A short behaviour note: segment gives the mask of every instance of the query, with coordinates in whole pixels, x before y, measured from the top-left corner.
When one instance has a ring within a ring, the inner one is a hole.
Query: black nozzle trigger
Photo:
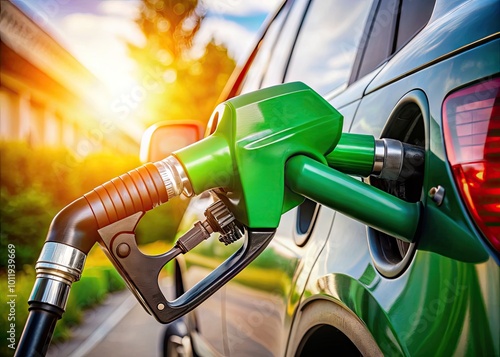
[[[275,229],[251,229],[245,228],[244,241],[243,246],[202,280],[178,298],[172,301],[167,300],[159,287],[158,276],[163,266],[182,252],[177,246],[162,255],[152,256],[144,254],[138,249],[134,230],[144,213],[140,212],[98,230],[101,239],[100,244],[118,271],[126,282],[129,288],[147,311],[155,317],[160,323],[168,323],[184,315],[199,305],[223,286],[258,256],[270,242],[276,231]]]

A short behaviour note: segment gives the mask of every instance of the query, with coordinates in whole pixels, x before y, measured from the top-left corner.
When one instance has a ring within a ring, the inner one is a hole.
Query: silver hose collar
[[[43,247],[42,251],[36,265],[36,269],[37,275],[42,274],[56,275],[67,279],[71,283],[79,280],[86,260],[86,254],[75,248],[62,243],[52,242],[46,242]]]
[[[178,196],[182,193],[189,197],[193,195],[192,187],[183,167],[177,159],[173,156],[170,156],[165,159],[154,163],[158,170],[161,176],[167,191],[168,197],[170,200],[173,197]]]
[[[401,171],[403,167],[404,157],[404,150],[403,143],[397,140],[385,138],[381,140],[376,140],[376,147],[375,145],[376,152],[375,163],[380,159],[380,153],[377,154],[377,148],[381,149],[379,142],[382,142],[384,151],[382,168],[377,177],[382,178],[389,180],[396,180],[399,178]]]
[[[65,310],[66,305],[72,283],[80,279],[85,262],[87,256],[81,251],[68,245],[56,242],[46,242],[43,247],[42,251],[36,265],[36,271],[37,277],[29,301],[32,302],[39,302],[49,304]]]
[[[29,302],[37,302],[49,304],[57,307],[65,311],[70,289],[70,285],[62,281],[56,280],[46,277],[38,277],[35,282],[32,292],[29,299]]]

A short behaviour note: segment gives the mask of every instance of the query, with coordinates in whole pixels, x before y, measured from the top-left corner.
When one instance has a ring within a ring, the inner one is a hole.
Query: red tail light
[[[500,252],[500,78],[495,78],[455,92],[446,98],[443,108],[443,121],[444,135],[448,159],[452,169],[455,181],[469,212],[478,227],[496,250]]]

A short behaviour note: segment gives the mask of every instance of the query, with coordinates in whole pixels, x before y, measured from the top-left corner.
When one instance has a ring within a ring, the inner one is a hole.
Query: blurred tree
[[[7,264],[7,244],[14,244],[16,248],[16,261],[17,269],[22,269],[24,264],[34,264],[39,255],[51,221],[55,214],[70,202],[106,181],[140,165],[137,156],[117,156],[110,152],[102,152],[89,155],[77,165],[66,166],[71,152],[63,148],[39,148],[35,150],[26,143],[8,142],[0,142],[0,160],[2,167],[0,174],[0,274]],[[151,235],[146,231],[145,236]]]
[[[66,166],[70,152],[64,149],[39,148],[35,150],[25,143],[7,142],[0,142],[0,160],[2,167],[0,174],[0,274],[4,271],[7,263],[7,245],[13,243],[16,247],[16,268],[22,270],[25,264],[33,265],[38,257],[52,219],[65,205],[101,184],[140,165],[137,156],[117,156],[111,152],[92,153],[75,166]],[[148,213],[141,221],[138,233],[141,237],[140,243],[146,243],[161,239],[163,241],[172,241],[175,236],[180,219],[188,201],[179,199],[176,204],[167,204]]]
[[[146,40],[145,46],[140,47],[133,44],[128,44],[130,56],[139,64],[139,79],[143,83],[147,82],[147,95],[144,101],[144,123],[149,125],[161,120],[170,119],[195,119],[207,122],[215,106],[217,100],[236,63],[229,56],[226,48],[211,42],[196,55],[193,50],[193,42],[204,18],[205,10],[198,0],[142,0],[139,15],[136,21],[144,35]]]
[[[140,12],[137,22],[146,37],[146,46],[140,47],[129,44],[130,55],[137,61],[148,91],[145,101],[149,114],[147,124],[166,119],[195,119],[207,121],[216,104],[217,99],[235,64],[228,54],[226,49],[211,42],[196,56],[192,53],[193,41],[203,19],[204,11],[197,0],[142,0]],[[38,256],[52,217],[68,203],[106,181],[138,166],[137,157],[117,157],[114,153],[102,152],[90,155],[74,165],[71,153],[63,149],[38,148],[34,150],[25,143],[12,143],[0,142],[0,161],[3,165],[0,174],[0,273],[5,269],[7,246],[10,242],[16,245],[16,263],[19,270],[25,264],[34,264]],[[148,213],[138,229],[142,244],[157,240],[171,241],[175,236],[177,227],[188,201],[179,199],[177,204],[169,204]]]

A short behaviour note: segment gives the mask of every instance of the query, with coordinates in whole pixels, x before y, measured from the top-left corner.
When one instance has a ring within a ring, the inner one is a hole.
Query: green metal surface
[[[338,170],[346,174],[356,175],[364,177],[368,176],[372,173],[375,151],[375,140],[373,136],[357,134],[343,133],[335,149],[325,157],[329,166]]]
[[[419,223],[420,213],[420,204],[407,202],[346,175],[323,164],[304,156],[297,156],[292,158],[287,162],[285,179],[287,186],[295,192],[343,213],[378,230],[408,242],[412,242]],[[380,214],[383,209],[384,214]]]
[[[212,122],[218,122],[217,127],[212,135],[199,142],[174,153],[184,166],[193,188],[194,192],[198,194],[208,189],[222,187],[225,191],[223,198],[235,216],[237,220],[251,228],[277,228],[282,213],[298,205],[304,199],[284,187],[284,163],[291,157],[298,154],[306,155],[322,162],[326,162],[324,157],[333,149],[340,139],[342,126],[342,116],[318,94],[304,84],[296,82],[277,86],[244,95],[228,100],[217,107],[213,115]]]

